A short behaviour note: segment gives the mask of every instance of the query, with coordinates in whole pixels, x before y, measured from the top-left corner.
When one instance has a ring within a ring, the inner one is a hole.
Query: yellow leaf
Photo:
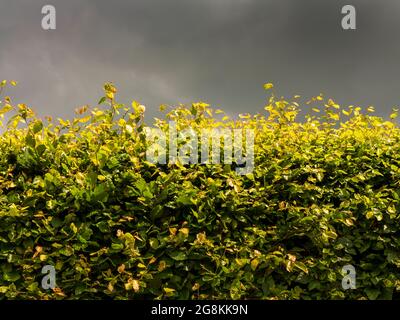
[[[65,295],[61,289],[59,288],[55,288],[54,287],[53,292],[57,295],[65,297]]]
[[[259,264],[259,260],[256,258],[252,260],[251,263],[251,267],[253,271],[256,270],[256,269]]]
[[[189,232],[189,229],[187,228],[182,228],[178,230],[180,231],[178,232],[180,232],[186,236],[188,236]]]
[[[175,289],[171,288],[163,288],[164,292],[167,294],[169,294],[175,292]]]
[[[75,109],[75,111],[77,114],[81,115],[87,111],[88,107],[86,104],[85,106],[83,106],[79,108]]]
[[[296,256],[292,255],[293,254],[288,254],[288,257],[289,261],[295,262],[296,260]]]
[[[344,219],[346,220],[344,221],[347,226],[353,226],[354,224],[353,220],[349,218],[348,219]]]
[[[161,262],[160,260],[158,267],[158,271],[161,272],[166,268],[166,263],[163,259]]]
[[[71,223],[70,226],[71,230],[76,234],[78,230],[75,224],[73,223]]]
[[[128,125],[126,125],[126,128],[125,126],[127,132],[131,134],[133,131],[133,130],[132,126]]]
[[[117,268],[117,270],[119,273],[123,273],[125,270],[125,266],[126,265],[122,264]]]
[[[235,261],[237,264],[238,265],[241,267],[245,265],[248,261],[247,259],[240,258],[236,258]]]
[[[139,111],[140,113],[144,113],[146,109],[147,108],[143,105],[139,105]]]
[[[268,90],[274,87],[275,86],[271,83],[265,83],[264,85],[264,89],[267,90]]]
[[[156,262],[157,259],[154,257],[152,257],[149,262],[149,264],[154,264],[152,263]]]
[[[33,256],[32,258],[34,259],[34,258],[42,252],[43,248],[40,246],[36,246],[36,251]]]
[[[137,113],[139,109],[139,105],[141,105],[136,101],[132,101],[132,108],[134,109],[135,113]]]
[[[195,283],[192,287],[192,291],[197,291],[200,287],[199,283]]]
[[[9,104],[5,104],[3,108],[0,110],[0,114],[2,114],[6,113],[12,109],[12,106]]]
[[[339,109],[341,107],[331,99],[328,100],[328,105],[334,107],[335,109]]]
[[[107,287],[107,288],[111,293],[114,289],[114,287],[112,283],[110,282]]]
[[[92,111],[92,114],[98,117],[99,116],[101,116],[105,113],[103,111],[99,110],[95,111]]]
[[[329,116],[332,118],[332,119],[337,121],[338,119],[339,121],[339,117],[340,118],[338,114],[334,113]]]
[[[90,120],[91,118],[91,116],[89,115],[87,116],[79,119],[79,120],[80,123],[84,123]]]
[[[139,281],[137,280],[133,280],[131,281],[132,283],[132,287],[135,292],[138,292],[139,290]]]

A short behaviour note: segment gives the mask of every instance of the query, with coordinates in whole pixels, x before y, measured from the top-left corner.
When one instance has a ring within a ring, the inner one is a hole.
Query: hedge
[[[104,86],[105,94],[97,107],[80,107],[74,120],[39,118],[25,104],[14,105],[8,96],[0,104],[2,124],[0,138],[0,299],[395,299],[400,289],[400,241],[399,222],[400,194],[400,130],[395,121],[396,111],[387,120],[374,115],[372,106],[365,110],[355,106],[343,108],[321,95],[313,98],[301,107],[309,111],[303,121],[299,115],[301,97],[286,99],[271,94],[264,111],[256,115],[242,114],[233,119],[202,102],[168,108],[163,119],[154,119],[152,125],[167,132],[169,121],[175,121],[179,130],[189,127],[197,131],[203,128],[247,128],[255,131],[255,166],[253,172],[241,176],[234,171],[235,164],[152,164],[144,157],[149,143],[145,137],[144,107],[135,101],[128,107],[116,102],[116,88],[109,83]],[[345,290],[342,286],[342,267],[353,265],[356,272],[356,288]],[[42,268],[47,265],[54,266],[56,273],[56,288],[42,289]],[[8,90],[7,82],[3,81],[0,88]]]

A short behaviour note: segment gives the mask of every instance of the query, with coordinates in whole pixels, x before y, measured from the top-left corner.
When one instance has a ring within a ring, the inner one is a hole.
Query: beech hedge
[[[400,235],[399,220],[400,198],[400,130],[396,122],[397,111],[392,112],[389,121],[374,115],[372,106],[365,110],[355,106],[343,107],[321,95],[314,97],[301,107],[309,111],[304,120],[299,119],[301,97],[286,99],[271,94],[264,111],[256,115],[244,114],[232,118],[202,102],[168,108],[164,119],[155,119],[151,125],[167,132],[169,121],[175,121],[179,130],[190,127],[197,132],[203,128],[245,128],[255,130],[254,171],[241,176],[234,171],[235,164],[153,164],[146,160],[147,141],[145,133],[144,107],[135,101],[128,107],[116,102],[116,89],[110,82],[104,86],[105,95],[96,107],[81,107],[74,120],[39,118],[26,104],[13,105],[10,97],[3,97],[0,107],[2,123],[0,133],[0,299],[395,299],[400,289]],[[56,287],[44,290],[42,268],[47,265],[53,266],[56,273]],[[344,289],[342,267],[351,265],[355,271],[355,288]],[[3,81],[0,88],[8,90],[7,82]]]

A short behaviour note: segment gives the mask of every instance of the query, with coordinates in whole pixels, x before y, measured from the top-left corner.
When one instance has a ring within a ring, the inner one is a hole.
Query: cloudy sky
[[[262,111],[266,96],[262,86],[264,82],[274,82],[278,94],[312,96],[322,92],[343,104],[374,105],[380,114],[386,114],[393,106],[400,105],[400,2],[396,0],[353,0],[349,1],[331,0],[151,0],[0,0],[0,79],[16,79],[20,83],[10,94],[19,102],[24,102],[31,106],[41,115],[72,117],[74,108],[86,104],[95,105],[101,95],[103,82],[112,81],[118,86],[120,102],[129,103],[134,99],[146,104],[148,115],[155,115],[160,103],[175,104],[202,100],[224,109],[231,114]],[[357,8],[357,31],[344,31],[341,26],[341,7],[350,3]],[[41,28],[42,7],[47,4],[54,5],[57,11],[57,30],[45,31]]]

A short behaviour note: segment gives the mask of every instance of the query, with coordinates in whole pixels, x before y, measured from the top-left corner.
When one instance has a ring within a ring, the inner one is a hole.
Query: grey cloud
[[[101,94],[102,83],[109,81],[116,83],[121,101],[128,103],[134,98],[146,104],[150,115],[156,115],[159,104],[205,100],[232,113],[261,111],[266,95],[262,88],[264,82],[275,82],[278,92],[285,95],[300,94],[308,96],[324,92],[344,104],[374,105],[383,114],[399,102],[400,85],[397,79],[400,69],[398,61],[400,46],[396,40],[400,22],[397,18],[400,6],[397,0],[370,1],[352,0],[357,9],[358,30],[354,31],[342,31],[340,23],[342,17],[340,10],[346,1],[288,0],[145,0],[125,1],[84,0],[54,1],[0,0],[0,78],[16,79],[21,84],[11,93],[17,100],[29,103],[42,115],[49,114],[54,116],[71,117],[76,106],[96,103]],[[41,7],[49,2],[57,8],[57,31],[43,31],[40,27]]]

